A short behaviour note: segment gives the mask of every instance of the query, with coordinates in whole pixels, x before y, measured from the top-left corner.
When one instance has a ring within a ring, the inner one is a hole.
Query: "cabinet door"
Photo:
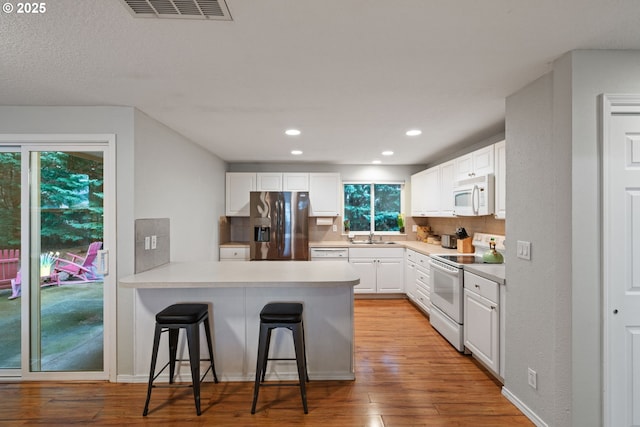
[[[499,320],[498,305],[466,289],[464,292],[465,297],[464,308],[464,338],[465,346],[480,360],[495,373],[499,373]]]
[[[226,189],[225,200],[226,216],[249,216],[249,206],[250,192],[256,190],[256,173],[226,173]]]
[[[453,217],[454,208],[453,189],[455,185],[455,161],[450,161],[440,165],[440,216],[445,217]]]
[[[405,259],[405,273],[404,278],[405,288],[405,292],[411,300],[416,300],[415,290],[416,292],[416,274],[415,276],[416,269],[415,262]]]
[[[336,173],[309,173],[309,182],[310,216],[338,216],[341,209],[341,183],[340,174]]]
[[[360,283],[354,287],[354,293],[376,293],[376,260],[372,258],[351,258],[349,261],[360,277]]]
[[[377,260],[377,293],[404,293],[404,273],[403,258],[382,258]]]
[[[459,157],[454,160],[455,164],[455,180],[458,181],[463,179],[467,179],[473,176],[473,155],[474,154],[470,153]]]
[[[283,186],[282,173],[256,173],[257,184],[256,185],[257,191],[283,191]]]
[[[499,219],[506,219],[506,141],[502,141],[495,144],[495,217]]]
[[[425,181],[424,183],[425,187],[423,192],[424,196],[424,208],[426,216],[438,216],[440,211],[440,178],[439,167],[434,167],[425,171]]]
[[[283,185],[283,191],[309,191],[309,173],[282,173]]]
[[[411,216],[426,216],[425,206],[426,192],[426,171],[422,171],[411,176]]]
[[[494,144],[480,149],[473,152],[473,168],[474,176],[484,175],[494,173]]]

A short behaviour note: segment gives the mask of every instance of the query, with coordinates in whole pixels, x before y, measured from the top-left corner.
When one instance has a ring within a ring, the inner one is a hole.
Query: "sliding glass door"
[[[0,375],[9,375],[7,369],[13,369],[25,379],[108,379],[110,360],[115,360],[115,351],[109,351],[115,323],[113,305],[115,294],[114,284],[109,272],[108,244],[114,239],[113,170],[109,142],[25,141],[12,153],[0,153],[0,162],[13,161],[12,165],[18,172],[19,179],[14,178],[10,194],[20,202],[16,209],[0,208],[0,224],[9,219],[15,225],[7,230],[0,226],[0,252],[4,245],[19,250],[15,276],[9,286],[0,287],[0,324],[5,326],[0,342]],[[0,204],[9,196],[0,190]],[[5,173],[0,173],[0,180],[6,181]]]

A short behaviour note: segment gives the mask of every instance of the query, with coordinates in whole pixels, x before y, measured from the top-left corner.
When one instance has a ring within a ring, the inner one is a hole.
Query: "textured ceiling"
[[[504,130],[504,103],[507,96],[550,70],[550,62],[572,49],[640,49],[640,0],[537,0],[387,0],[226,0],[233,21],[135,18],[120,0],[59,0],[46,2],[46,13],[34,15],[0,13],[0,104],[5,105],[126,105],[135,107],[230,162],[308,162],[366,164],[379,157],[386,164],[421,164]],[[283,130],[292,127],[302,130],[300,137],[286,137]],[[403,133],[410,128],[422,128],[423,135],[410,138]],[[396,152],[392,157],[379,156],[384,149]],[[296,158],[289,153],[294,148],[305,152]]]

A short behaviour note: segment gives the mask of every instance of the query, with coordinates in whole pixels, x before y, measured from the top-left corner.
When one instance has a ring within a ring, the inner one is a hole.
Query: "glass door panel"
[[[29,224],[30,228],[29,249],[29,321],[30,325],[29,372],[104,371],[104,279],[96,267],[104,238],[104,188],[103,151],[91,151],[31,151],[29,161]]]
[[[17,370],[21,368],[21,308],[19,275],[20,267],[20,245],[21,241],[20,228],[21,215],[20,211],[21,195],[21,155],[19,147],[0,147],[0,332],[0,370],[10,369]]]

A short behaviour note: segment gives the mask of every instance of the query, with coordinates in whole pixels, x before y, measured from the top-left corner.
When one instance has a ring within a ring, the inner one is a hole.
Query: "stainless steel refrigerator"
[[[309,260],[308,237],[308,230],[309,196],[308,192],[250,192],[250,260]]]

